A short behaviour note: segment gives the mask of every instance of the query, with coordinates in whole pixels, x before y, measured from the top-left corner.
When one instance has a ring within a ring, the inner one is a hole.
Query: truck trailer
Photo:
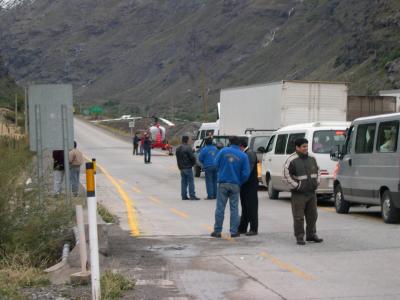
[[[219,135],[239,135],[244,134],[246,129],[253,128],[273,131],[285,126],[294,124],[324,121],[346,121],[348,84],[343,82],[299,81],[284,80],[283,81],[239,87],[222,89],[220,95],[220,114]]]

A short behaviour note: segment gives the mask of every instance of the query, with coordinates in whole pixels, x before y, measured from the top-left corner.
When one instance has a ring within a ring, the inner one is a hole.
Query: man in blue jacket
[[[246,154],[239,149],[240,140],[236,135],[229,138],[230,146],[222,149],[218,154],[215,160],[215,164],[218,170],[218,188],[214,230],[211,234],[212,237],[220,238],[223,224],[225,207],[229,198],[230,210],[230,233],[232,238],[240,236],[238,229],[239,224],[238,205],[239,194],[241,185],[246,182],[250,174],[249,160]]]
[[[215,165],[214,166],[214,161],[219,151],[216,146],[212,144],[212,138],[208,138],[204,140],[206,146],[202,148],[199,155],[199,159],[205,171],[205,178],[207,194],[207,200],[216,199],[217,193],[217,169]]]

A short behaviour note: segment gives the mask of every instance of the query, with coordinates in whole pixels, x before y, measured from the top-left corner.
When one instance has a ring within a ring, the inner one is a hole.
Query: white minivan
[[[333,173],[336,165],[330,158],[330,153],[342,147],[344,143],[346,130],[350,124],[349,122],[317,122],[313,123],[299,124],[284,127],[274,132],[269,142],[262,159],[262,180],[264,185],[268,188],[268,192],[270,199],[278,199],[280,191],[290,191],[291,188],[283,181],[283,171],[284,165],[287,159],[295,150],[294,141],[298,138],[306,138],[309,142],[309,153],[315,157],[320,169],[320,177],[321,181],[317,191],[318,198],[331,198],[333,194]]]

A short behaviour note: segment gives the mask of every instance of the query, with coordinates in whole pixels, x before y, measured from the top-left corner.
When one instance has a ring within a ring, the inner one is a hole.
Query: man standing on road
[[[62,188],[62,184],[64,176],[65,169],[64,168],[64,151],[62,150],[54,150],[52,154],[53,160],[53,190],[55,196],[59,196],[61,193]]]
[[[145,164],[147,164],[151,163],[151,151],[152,141],[149,133],[146,133],[144,137],[143,145],[144,155],[144,160]]]
[[[217,155],[215,161],[218,171],[218,184],[217,200],[215,214],[215,221],[214,230],[211,234],[212,237],[219,238],[221,237],[225,208],[229,198],[230,210],[230,234],[232,238],[238,237],[241,235],[238,231],[239,220],[238,211],[238,203],[240,190],[240,186],[245,182],[246,182],[250,174],[249,163],[248,156],[239,149],[240,140],[236,135],[229,138],[230,146],[222,149]]]
[[[317,164],[316,159],[308,154],[308,140],[304,138],[299,138],[295,140],[296,150],[287,160],[284,166],[284,178],[291,188],[292,195],[291,199],[293,219],[294,221],[294,233],[298,245],[305,245],[304,236],[304,217],[306,221],[306,241],[320,243],[324,240],[320,238],[316,235],[317,207],[317,198],[315,192],[319,184],[319,168]]]
[[[248,236],[257,235],[258,233],[258,181],[257,160],[257,156],[248,146],[248,138],[241,138],[240,148],[247,154],[249,160],[250,168],[250,175],[248,179],[241,187],[240,191],[240,195],[242,210],[238,231]],[[246,231],[250,223],[250,229],[248,232]]]
[[[133,155],[139,155],[138,150],[140,139],[137,132],[136,132],[133,138]]]
[[[216,146],[212,144],[212,137],[205,138],[205,145],[200,152],[199,156],[199,160],[201,163],[205,171],[205,180],[206,184],[207,196],[206,200],[216,199],[217,191],[217,169],[214,163],[215,158],[218,152],[218,150]]]
[[[71,183],[73,196],[76,197],[78,196],[79,188],[79,184],[80,168],[83,162],[83,156],[81,152],[77,149],[77,144],[75,140],[74,142],[74,149],[69,152],[70,172],[70,181]]]
[[[196,164],[196,159],[193,153],[191,146],[188,144],[189,138],[188,136],[182,136],[182,143],[176,150],[176,155],[178,167],[180,169],[181,179],[181,194],[182,200],[201,200],[195,195],[194,179],[192,167]],[[189,198],[187,195],[187,190],[189,190]]]

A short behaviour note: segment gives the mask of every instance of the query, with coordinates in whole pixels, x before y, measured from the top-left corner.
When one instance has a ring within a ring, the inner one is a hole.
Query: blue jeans
[[[144,161],[145,163],[149,163],[151,158],[151,148],[147,149],[144,149]]]
[[[190,198],[196,198],[194,184],[194,179],[193,172],[192,168],[189,169],[182,169],[180,170],[181,176],[181,195],[182,199],[187,198],[187,189],[189,189],[189,194]]]
[[[212,199],[216,198],[217,194],[217,168],[214,166],[209,167],[205,168],[205,178],[207,194],[207,197]]]
[[[240,186],[236,184],[226,183],[219,183],[218,188],[216,209],[215,212],[215,219],[214,232],[221,233],[224,219],[224,215],[225,209],[228,199],[229,199],[230,209],[230,234],[236,234],[238,230],[239,222],[238,207],[238,203],[240,190]]]
[[[78,193],[79,189],[79,180],[80,170],[80,166],[71,166],[70,171],[70,180],[72,188],[72,192],[75,197]]]

